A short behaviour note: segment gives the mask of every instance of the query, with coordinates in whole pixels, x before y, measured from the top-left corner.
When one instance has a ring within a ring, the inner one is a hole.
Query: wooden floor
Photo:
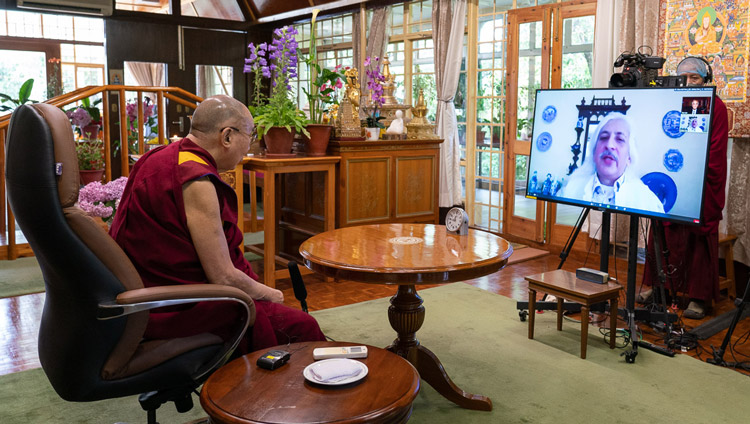
[[[0,375],[38,367],[37,346],[38,325],[44,301],[44,294],[35,294],[0,300]],[[394,295],[396,286],[374,285],[342,281],[330,283],[313,275],[307,275],[305,279],[308,292],[308,303],[311,310],[324,309]],[[524,276],[556,269],[560,260],[555,254],[511,265],[493,274],[467,282],[485,290],[519,300],[528,300],[528,291]],[[744,319],[736,328],[731,344],[733,350],[724,355],[724,360],[736,362],[750,361],[750,344],[747,340],[750,333],[750,319]],[[711,338],[701,342],[697,348],[690,350],[686,353],[704,361],[711,356],[711,346],[719,348],[726,333],[726,329]],[[573,253],[568,258],[563,268],[572,271],[581,266],[595,267],[599,258],[589,257],[587,262],[582,254]],[[286,304],[298,308],[289,280],[279,280],[276,285],[284,292]],[[663,335],[644,324],[640,324],[644,339],[659,344],[663,344]],[[617,277],[624,285],[626,265],[624,261],[611,261],[610,274]],[[725,297],[715,306],[718,314],[734,309],[733,303]],[[699,321],[684,319],[680,322],[686,330],[709,320],[711,315]],[[594,316],[593,321],[601,321],[604,326],[609,321],[603,316]],[[261,262],[255,262],[252,266],[262,276]],[[639,348],[639,356],[657,354]],[[624,290],[620,300],[621,306],[625,304]],[[618,329],[627,325],[620,319]],[[509,311],[512,315],[517,316],[517,311]],[[431,286],[419,286],[419,290]],[[578,319],[573,314],[570,319]]]

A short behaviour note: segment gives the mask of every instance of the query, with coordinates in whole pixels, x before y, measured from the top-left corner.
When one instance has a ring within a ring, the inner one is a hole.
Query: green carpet
[[[424,383],[415,403],[411,423],[621,423],[644,422],[695,423],[745,423],[750,415],[750,379],[736,372],[707,364],[683,355],[671,359],[642,349],[634,364],[626,364],[619,349],[610,350],[595,328],[590,332],[587,360],[579,358],[580,336],[578,324],[565,322],[562,333],[555,331],[555,315],[550,313],[538,315],[535,340],[527,340],[527,324],[519,321],[513,300],[461,283],[420,291],[426,308],[426,320],[418,335],[422,343],[436,353],[455,383],[464,390],[490,396],[495,410],[488,412],[462,410],[440,396]],[[144,422],[145,416],[134,397],[83,404],[65,402],[57,397],[39,369],[0,377],[0,423],[81,423]],[[335,339],[385,346],[395,338],[386,315],[388,298],[314,312],[325,333]],[[172,404],[161,407],[157,416],[162,423],[182,423],[204,416],[196,399],[196,407],[188,414],[175,414]]]
[[[29,257],[13,260],[4,260],[0,261],[0,298],[8,297],[41,292],[45,291],[45,287],[41,270],[35,257]]]

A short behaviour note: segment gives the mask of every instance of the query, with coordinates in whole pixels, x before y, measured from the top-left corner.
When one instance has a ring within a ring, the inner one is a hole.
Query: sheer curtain
[[[157,87],[165,85],[165,65],[162,63],[136,62],[125,62],[125,66],[130,76],[132,76],[136,85],[143,86],[155,86]],[[126,84],[130,84],[130,81],[126,81]]]
[[[362,57],[360,52],[358,38],[355,38],[353,56],[355,62],[354,66],[359,68],[360,61],[367,57],[376,57],[381,58],[385,55],[388,37],[387,32],[387,22],[389,6],[372,8],[371,20],[368,28],[362,29],[360,25],[359,13],[355,14],[355,20],[353,28],[353,35],[364,33],[367,39],[365,55]],[[367,89],[367,76],[364,68],[359,69],[360,90],[361,94],[360,101],[360,106],[368,105],[369,93]],[[364,119],[367,115],[363,108],[359,107],[360,119]]]
[[[444,140],[440,147],[439,207],[449,207],[460,204],[462,199],[460,168],[460,150],[458,142],[458,132],[455,106],[453,102],[458,84],[461,66],[466,10],[466,0],[434,0],[432,13],[434,54],[435,58],[435,73],[437,96],[436,131],[438,136]],[[453,2],[453,10],[450,9]]]

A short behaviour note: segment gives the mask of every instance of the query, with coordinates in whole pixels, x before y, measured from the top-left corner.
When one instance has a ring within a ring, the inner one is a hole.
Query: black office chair
[[[70,401],[91,401],[140,394],[139,401],[148,414],[148,423],[156,423],[155,411],[163,403],[172,401],[181,413],[192,408],[191,393],[216,369],[228,359],[255,316],[254,303],[248,295],[233,287],[203,284],[145,288],[131,261],[108,234],[92,219],[75,206],[79,189],[79,172],[72,129],[66,116],[59,108],[46,104],[22,105],[12,114],[6,144],[6,180],[9,203],[17,221],[37,257],[45,279],[46,295],[38,342],[40,363],[55,391],[64,399]],[[228,301],[242,304],[246,313],[232,339],[223,341],[215,335],[206,333],[190,337],[164,340],[143,340],[150,309],[201,301]]]

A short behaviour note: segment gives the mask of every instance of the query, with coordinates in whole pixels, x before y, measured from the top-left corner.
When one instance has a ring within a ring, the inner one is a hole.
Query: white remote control
[[[315,360],[334,358],[366,358],[368,355],[368,351],[366,346],[349,346],[345,347],[319,348],[313,349],[313,356]]]

